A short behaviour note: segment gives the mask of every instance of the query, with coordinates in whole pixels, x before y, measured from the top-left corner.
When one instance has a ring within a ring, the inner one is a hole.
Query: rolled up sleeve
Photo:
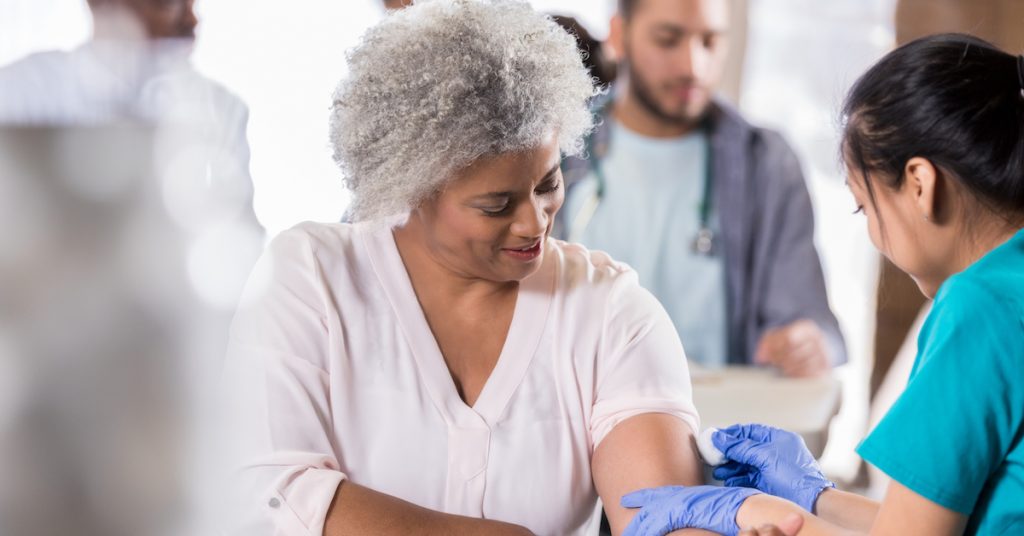
[[[610,295],[604,321],[604,339],[601,344],[596,395],[591,417],[590,433],[595,448],[617,424],[634,416],[647,413],[662,413],[674,416],[684,421],[696,435],[699,431],[699,417],[692,399],[692,387],[684,350],[673,324],[660,303],[636,282],[635,274],[629,273],[620,277]]]
[[[318,283],[320,277],[309,241],[300,230],[291,230],[275,239],[255,270],[233,325],[224,376],[231,474],[228,488],[233,506],[227,525],[231,533],[301,534],[322,535],[328,507],[345,475],[341,472],[332,423],[328,354],[329,339],[324,320],[324,301]]]

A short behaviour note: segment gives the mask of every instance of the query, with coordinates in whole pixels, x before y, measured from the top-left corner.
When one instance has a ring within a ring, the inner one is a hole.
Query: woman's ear
[[[912,157],[906,164],[904,172],[905,176],[905,182],[904,187],[923,219],[935,223],[939,216],[940,191],[942,177],[940,177],[937,169],[930,160],[922,157]]]

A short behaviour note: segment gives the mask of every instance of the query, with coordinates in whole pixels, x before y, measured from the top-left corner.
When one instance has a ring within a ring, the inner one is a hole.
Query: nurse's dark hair
[[[842,111],[843,127],[841,157],[848,166],[862,175],[871,203],[875,201],[873,181],[879,181],[890,188],[897,189],[903,185],[905,164],[913,157],[923,157],[962,185],[964,189],[991,210],[1016,219],[1024,213],[1024,59],[1004,52],[984,40],[964,34],[940,34],[917,39],[890,52],[859,79],[850,90]]]

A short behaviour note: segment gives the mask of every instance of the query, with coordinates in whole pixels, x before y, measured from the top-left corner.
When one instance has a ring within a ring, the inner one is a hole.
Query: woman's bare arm
[[[620,507],[620,497],[638,489],[672,485],[700,485],[703,480],[700,462],[689,426],[678,418],[665,414],[644,414],[627,419],[614,427],[596,449],[592,463],[592,471],[595,484],[600,495],[614,535],[621,535],[637,511]],[[671,534],[711,534],[704,531],[689,529]]]
[[[509,536],[530,536],[531,532],[524,527],[502,522],[448,514],[421,507],[395,497],[381,493],[345,480],[338,488],[327,514],[323,536],[374,535],[384,536],[415,535],[442,535],[459,536],[482,535]]]

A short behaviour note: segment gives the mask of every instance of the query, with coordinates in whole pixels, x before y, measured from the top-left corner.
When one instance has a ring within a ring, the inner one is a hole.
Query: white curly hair
[[[330,125],[330,138],[336,160],[354,197],[349,215],[352,220],[366,220],[410,211],[439,190],[459,171],[482,156],[508,153],[538,147],[551,133],[556,135],[563,154],[578,155],[594,120],[586,105],[597,90],[582,61],[575,39],[547,16],[537,12],[524,0],[422,0],[390,15],[364,35],[362,43],[348,54],[349,75],[335,90]]]

